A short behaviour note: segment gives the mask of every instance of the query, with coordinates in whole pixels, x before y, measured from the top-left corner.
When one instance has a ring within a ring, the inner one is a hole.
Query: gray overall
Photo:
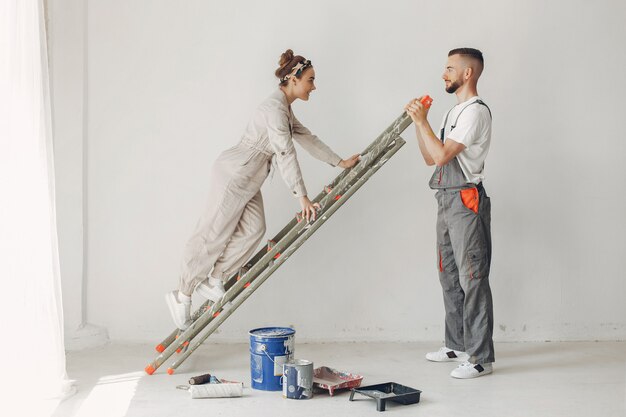
[[[470,357],[469,362],[482,364],[495,362],[494,348],[492,338],[493,328],[493,312],[492,297],[488,279],[491,259],[490,200],[481,184],[468,183],[456,157],[447,164],[436,169],[429,183],[430,188],[437,190],[438,209],[436,229],[439,278],[442,286],[445,310],[445,346],[451,349],[466,352]],[[440,141],[444,141],[448,114],[440,133]],[[471,104],[487,105],[480,100]]]

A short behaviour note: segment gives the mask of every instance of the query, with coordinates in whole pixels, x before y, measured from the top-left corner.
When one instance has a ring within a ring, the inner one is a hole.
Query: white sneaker
[[[222,280],[211,277],[204,281],[199,284],[196,288],[197,293],[204,298],[208,299],[214,302],[218,301],[224,296],[225,292]]]
[[[439,362],[448,362],[452,361],[459,362],[467,361],[469,359],[469,355],[467,353],[450,349],[444,346],[436,352],[430,352],[425,355],[426,359],[430,361]]]
[[[492,373],[493,369],[491,363],[485,364],[474,364],[466,361],[460,364],[457,368],[452,371],[450,375],[455,378],[463,379],[467,379],[479,377],[485,375]]]
[[[178,295],[178,291],[174,291],[170,292],[165,295],[166,304],[168,305],[170,313],[175,324],[179,329],[184,330],[188,327],[191,321],[190,313],[191,305],[190,301],[187,303],[179,301]]]

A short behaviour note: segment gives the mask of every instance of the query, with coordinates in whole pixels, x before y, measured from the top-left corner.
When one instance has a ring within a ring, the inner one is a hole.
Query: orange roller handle
[[[424,95],[420,101],[424,106],[427,109],[431,107],[433,100],[429,95]]]
[[[148,375],[152,375],[155,371],[155,369],[151,363],[150,365],[149,365],[145,367],[145,371]]]

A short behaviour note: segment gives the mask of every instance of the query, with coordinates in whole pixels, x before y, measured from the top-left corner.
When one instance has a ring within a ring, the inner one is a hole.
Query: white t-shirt
[[[445,132],[444,141],[449,138],[461,144],[465,145],[465,149],[457,155],[457,159],[464,174],[467,181],[476,184],[480,183],[484,178],[484,162],[488,153],[491,140],[491,118],[490,113],[486,106],[479,104],[472,104],[481,98],[475,96],[465,102],[458,104],[450,111],[445,128]],[[441,126],[442,128],[445,121],[445,115]],[[450,127],[456,122],[454,129]]]

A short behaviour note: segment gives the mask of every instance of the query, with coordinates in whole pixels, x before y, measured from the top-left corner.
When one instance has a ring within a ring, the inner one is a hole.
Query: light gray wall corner
[[[87,242],[86,228],[85,185],[86,166],[85,152],[87,143],[85,114],[87,106],[86,86],[87,80],[87,3],[80,0],[46,0],[50,72],[52,119],[53,123],[59,250],[61,273],[66,344],[67,348],[97,344],[108,338],[106,329],[88,324],[86,314],[86,273],[85,250]]]

